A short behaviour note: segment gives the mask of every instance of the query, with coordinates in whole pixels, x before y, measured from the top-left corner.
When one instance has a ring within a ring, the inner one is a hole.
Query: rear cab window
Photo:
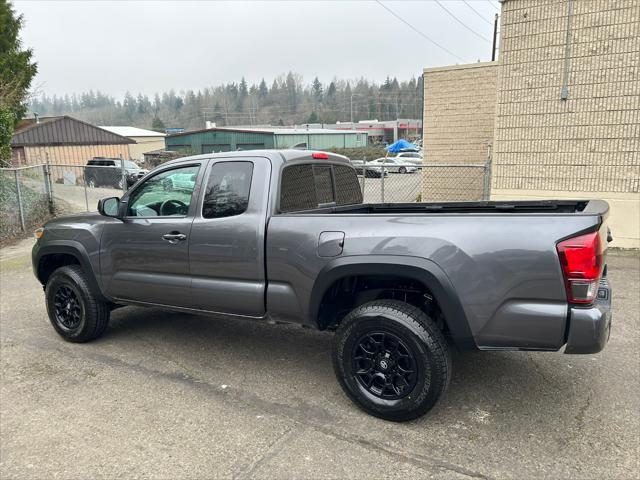
[[[281,174],[279,211],[282,213],[319,208],[329,206],[338,206],[362,203],[363,199],[362,194],[355,169],[347,165],[309,163],[285,166]]]

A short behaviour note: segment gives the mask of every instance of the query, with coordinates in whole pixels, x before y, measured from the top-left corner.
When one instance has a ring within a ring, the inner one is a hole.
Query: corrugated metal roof
[[[98,145],[131,144],[136,142],[126,137],[113,133],[90,124],[68,116],[59,116],[57,117],[41,117],[38,123],[33,119],[27,119],[19,123],[12,138],[11,146],[37,146],[80,145]]]
[[[127,137],[162,137],[166,136],[166,134],[158,132],[135,127],[129,126],[101,126],[99,127],[115,134]]]

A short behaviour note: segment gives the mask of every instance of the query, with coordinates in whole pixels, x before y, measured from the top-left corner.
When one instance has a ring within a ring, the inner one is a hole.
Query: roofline
[[[50,124],[58,122],[63,119],[67,118],[78,122],[93,128],[101,129],[111,134],[121,138],[123,140],[122,144],[135,144],[136,142],[126,137],[114,133],[97,126],[68,115],[59,115],[61,116],[38,117],[40,120],[49,118],[53,118],[55,119],[44,123],[36,122],[14,133],[14,135],[23,133],[23,132],[34,128],[43,126],[46,124]],[[33,143],[13,143],[12,141],[11,146],[48,145],[56,146],[59,145],[74,145],[113,144],[118,144],[116,143],[100,143],[88,142],[66,143],[55,142]]]
[[[148,134],[136,135],[125,136],[125,138],[134,137],[166,137],[167,135],[166,133],[158,132],[151,130],[145,129],[139,128],[141,127],[126,126],[110,125],[105,126],[97,126],[97,127],[107,131],[116,135],[124,136],[108,130],[111,128],[133,128],[145,132],[149,132]]]
[[[482,68],[492,66],[496,67],[499,66],[499,61],[487,61],[483,62],[478,62],[463,64],[459,64],[443,66],[435,67],[424,68],[422,73],[427,73],[447,71],[452,70],[462,70],[467,69]]]
[[[228,128],[222,127],[215,127],[211,128],[208,128],[196,130],[192,130],[179,133],[171,134],[167,134],[165,138],[170,138],[183,136],[198,133],[220,131],[232,131],[246,133],[263,133],[268,134],[273,132],[265,130],[264,131],[256,130],[236,129],[229,127]]]
[[[161,166],[178,164],[209,159],[232,158],[242,157],[247,158],[266,158],[279,164],[283,164],[306,160],[320,163],[328,161],[336,163],[350,164],[349,158],[343,155],[333,153],[315,149],[309,150],[285,149],[260,149],[258,150],[249,150],[222,152],[193,155],[172,159],[160,164],[157,168]],[[310,158],[314,152],[323,152],[329,154],[329,159],[325,160],[318,160]]]
[[[214,128],[209,128],[194,130],[173,134],[167,134],[165,138],[173,138],[188,135],[206,132],[213,132],[217,131],[228,132],[251,133],[259,133],[272,135],[285,134],[283,133],[278,133],[278,128],[270,129],[246,129],[230,127],[212,127]],[[365,132],[360,132],[357,130],[348,130],[342,131],[342,130],[338,133],[367,133]],[[305,129],[300,129],[300,132],[296,132],[295,134],[306,134]],[[338,129],[326,129],[329,130],[340,130]],[[335,133],[337,132],[330,132],[327,134]],[[287,127],[283,127],[282,129],[287,129]],[[314,135],[319,133],[310,133]]]

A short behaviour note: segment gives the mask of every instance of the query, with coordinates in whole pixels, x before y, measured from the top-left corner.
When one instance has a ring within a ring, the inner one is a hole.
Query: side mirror
[[[109,217],[119,218],[119,211],[120,199],[117,197],[107,197],[109,198],[100,199],[98,202],[98,211],[101,215]]]

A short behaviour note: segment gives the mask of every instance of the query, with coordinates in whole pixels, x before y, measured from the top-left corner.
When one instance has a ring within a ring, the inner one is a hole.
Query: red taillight
[[[313,152],[312,154],[312,158],[315,159],[329,159],[329,155],[327,153],[323,152]]]
[[[557,249],[564,277],[568,300],[571,303],[589,304],[593,302],[596,296],[603,269],[603,258],[599,232],[593,232],[562,241],[557,244]]]

